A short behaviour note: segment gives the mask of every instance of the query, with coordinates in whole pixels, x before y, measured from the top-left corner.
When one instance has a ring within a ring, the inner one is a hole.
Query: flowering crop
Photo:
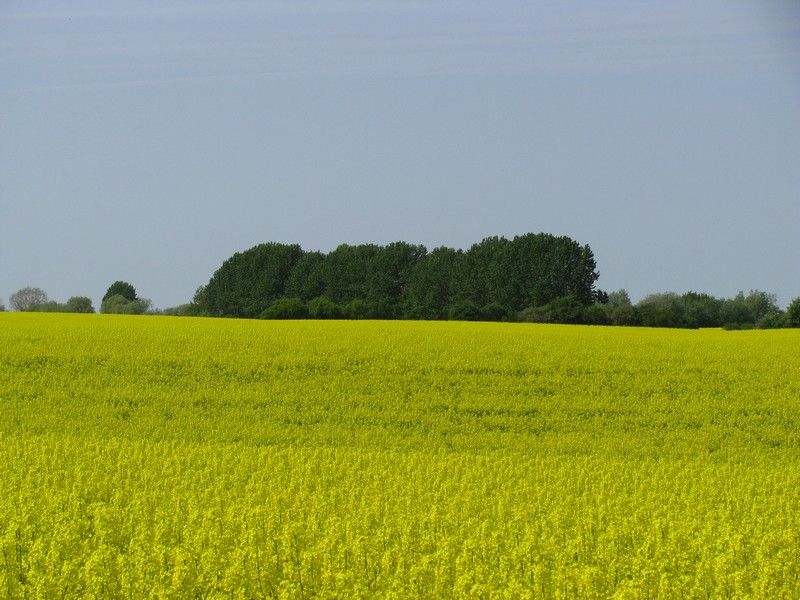
[[[9,313],[0,315],[0,597],[36,597],[443,598],[557,598],[800,597],[800,332],[790,330],[737,332],[475,323],[274,321]]]

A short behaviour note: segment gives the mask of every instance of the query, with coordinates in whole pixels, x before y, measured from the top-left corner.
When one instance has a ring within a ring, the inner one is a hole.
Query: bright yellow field
[[[11,598],[208,597],[261,598],[550,598],[800,598],[800,331],[688,331],[534,325],[397,322],[277,322],[179,318],[0,313],[0,595]]]

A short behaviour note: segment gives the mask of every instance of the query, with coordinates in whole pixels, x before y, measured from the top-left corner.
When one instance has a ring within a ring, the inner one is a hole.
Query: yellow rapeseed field
[[[0,312],[0,598],[800,598],[800,331],[691,331],[483,323],[265,321]]]

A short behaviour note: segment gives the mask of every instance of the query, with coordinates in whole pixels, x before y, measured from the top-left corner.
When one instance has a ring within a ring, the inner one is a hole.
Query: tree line
[[[353,245],[343,244],[331,252],[305,251],[297,244],[264,243],[229,257],[197,293],[193,302],[198,313],[212,316],[248,318],[353,318],[396,319],[517,320],[520,312],[531,306],[542,306],[558,298],[568,297],[581,306],[590,306],[595,300],[594,284],[599,276],[591,249],[567,237],[541,233],[517,236],[511,240],[501,237],[488,237],[464,251],[441,246],[429,252],[424,246],[399,241],[383,246],[372,244]]]
[[[197,292],[191,302],[159,312],[148,299],[138,297],[132,284],[117,280],[107,290],[100,307],[100,313],[151,314],[276,319],[388,319],[473,320],[689,328],[722,327],[729,329],[800,327],[800,298],[793,299],[785,312],[778,307],[775,295],[756,290],[721,299],[699,292],[651,294],[633,305],[625,289],[607,293],[594,287],[599,276],[591,249],[565,236],[530,233],[512,238],[489,237],[463,251],[442,246],[429,251],[424,246],[398,242],[383,246],[372,244],[353,245],[343,244],[331,252],[305,251],[298,244],[264,243],[229,257]],[[75,295],[65,303],[51,301],[42,289],[27,287],[10,296],[11,308],[19,311],[96,312],[89,298]]]
[[[775,295],[752,289],[746,296],[742,291],[732,298],[716,298],[705,293],[689,292],[680,295],[671,291],[649,295],[633,305],[625,289],[608,294],[598,292],[598,302],[588,307],[579,306],[567,298],[562,298],[542,307],[534,307],[522,312],[521,320],[536,322],[679,328],[767,329],[789,327],[800,327],[800,298],[794,299],[785,312],[778,307]]]

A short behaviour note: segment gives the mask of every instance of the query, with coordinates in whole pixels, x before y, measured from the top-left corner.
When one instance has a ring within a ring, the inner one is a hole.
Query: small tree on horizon
[[[9,301],[13,310],[22,312],[29,310],[32,306],[43,304],[49,302],[49,297],[41,288],[28,286],[19,290],[10,296]]]
[[[116,295],[120,295],[130,302],[137,300],[136,290],[133,285],[124,281],[115,281],[108,289],[102,299],[103,302]]]

